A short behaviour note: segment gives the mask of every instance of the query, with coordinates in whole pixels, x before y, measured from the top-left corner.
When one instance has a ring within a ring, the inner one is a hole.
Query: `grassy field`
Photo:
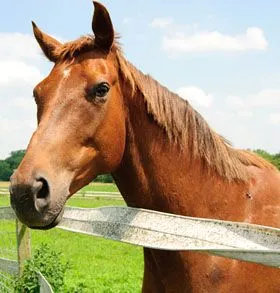
[[[73,288],[82,282],[84,289],[77,292],[112,293],[136,293],[141,291],[143,265],[142,248],[117,242],[75,233],[64,231],[56,228],[48,231],[40,231],[32,230],[31,233],[33,250],[39,247],[42,242],[48,243],[54,249],[62,252],[66,259],[70,261],[71,267],[66,276],[66,284],[68,288]],[[75,196],[68,201],[67,205],[81,207],[94,207],[120,205],[126,204],[121,200],[114,200],[98,198],[83,198]],[[91,190],[100,191],[117,191],[116,187],[110,184],[92,184],[86,187]],[[15,225],[10,222],[3,222],[0,227],[0,231],[13,231]],[[8,196],[0,196],[0,206],[4,206],[9,204],[9,200]],[[4,183],[0,183],[0,188],[4,186]],[[0,242],[0,248],[4,241]]]
[[[118,192],[118,189],[116,185],[115,184],[107,183],[90,183],[90,184],[86,186],[81,189],[81,193],[83,191],[87,191],[104,192]],[[9,184],[9,182],[6,182],[0,181],[0,188],[8,188]]]
[[[9,182],[4,181],[0,181],[0,189],[2,187],[7,188],[9,186]]]
[[[116,185],[115,184],[105,183],[92,183],[82,188],[81,191],[87,191],[110,192],[117,192],[119,191]]]

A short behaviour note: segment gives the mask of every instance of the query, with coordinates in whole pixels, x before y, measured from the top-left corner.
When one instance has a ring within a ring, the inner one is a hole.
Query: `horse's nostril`
[[[44,178],[40,178],[35,180],[37,181],[35,182],[33,187],[34,195],[35,206],[38,212],[43,212],[44,209],[48,206],[50,199],[50,195],[48,182]]]
[[[44,178],[40,178],[36,180],[38,182],[36,182],[40,187],[38,191],[37,190],[36,198],[46,199],[49,195],[49,188],[48,183]]]

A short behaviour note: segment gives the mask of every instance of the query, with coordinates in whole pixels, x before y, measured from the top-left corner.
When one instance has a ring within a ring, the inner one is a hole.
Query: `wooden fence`
[[[148,210],[125,207],[104,207],[91,209],[77,208],[66,208],[61,222],[58,227],[62,229],[110,239],[156,249],[171,250],[182,250],[197,251],[226,257],[241,260],[259,263],[270,266],[276,267],[280,267],[280,229],[252,224],[217,220],[187,217]],[[27,228],[18,223],[17,227],[18,243],[18,262],[7,262],[7,260],[0,259],[0,268],[9,268],[10,273],[13,267],[15,271],[21,271],[23,260],[30,256],[30,242]],[[0,219],[6,219],[16,218],[10,207],[0,208]],[[44,277],[39,278],[44,284]]]

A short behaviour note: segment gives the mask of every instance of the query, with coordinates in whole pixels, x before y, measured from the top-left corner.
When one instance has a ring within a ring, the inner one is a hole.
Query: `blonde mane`
[[[217,172],[220,176],[229,180],[239,179],[240,180],[247,180],[249,175],[245,166],[255,166],[261,168],[276,169],[271,164],[253,153],[247,151],[235,149],[221,136],[211,129],[204,119],[189,103],[170,91],[165,87],[148,75],[144,74],[125,59],[119,45],[116,41],[111,50],[116,56],[120,71],[125,80],[129,83],[135,95],[138,91],[144,97],[147,107],[147,112],[152,115],[156,123],[164,129],[170,140],[178,144],[183,148],[187,147],[191,155],[195,158],[200,158],[204,164]],[[94,49],[94,37],[90,36],[85,36],[75,41],[64,44],[56,53],[60,60],[71,59],[80,54]]]

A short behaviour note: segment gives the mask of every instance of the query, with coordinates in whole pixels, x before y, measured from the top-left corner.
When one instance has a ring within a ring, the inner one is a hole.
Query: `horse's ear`
[[[55,53],[55,50],[62,45],[61,44],[61,43],[57,41],[57,40],[46,34],[41,31],[33,21],[32,22],[32,23],[34,35],[42,50],[46,56],[50,61],[55,62],[57,61],[57,57]]]
[[[114,40],[114,31],[111,19],[109,14],[107,10],[104,6],[99,3],[94,1],[93,3],[94,5],[94,13],[92,23],[92,29],[94,33],[95,37],[95,45],[99,48],[103,50],[108,51],[110,50]]]

